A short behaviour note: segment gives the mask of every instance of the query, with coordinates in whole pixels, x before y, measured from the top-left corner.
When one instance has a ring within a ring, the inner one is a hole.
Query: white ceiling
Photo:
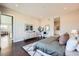
[[[18,3],[20,4],[14,3],[8,3],[4,4],[1,4],[7,7],[8,8],[12,9],[25,15],[27,15],[35,17],[41,19],[39,18],[47,17],[56,16],[60,16],[71,12],[75,11],[79,9],[79,4],[75,3],[77,4],[66,4],[68,3],[64,4],[60,3],[59,4],[53,3]]]

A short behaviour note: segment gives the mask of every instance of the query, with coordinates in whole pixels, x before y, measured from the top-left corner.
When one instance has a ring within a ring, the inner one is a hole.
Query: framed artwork
[[[31,25],[27,25],[29,24],[25,25],[25,29],[26,31],[31,30],[32,31],[33,30],[33,26]]]

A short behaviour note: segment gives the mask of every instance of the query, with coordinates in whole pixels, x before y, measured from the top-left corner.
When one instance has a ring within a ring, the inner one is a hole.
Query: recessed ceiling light
[[[18,7],[18,4],[16,4],[16,7]]]

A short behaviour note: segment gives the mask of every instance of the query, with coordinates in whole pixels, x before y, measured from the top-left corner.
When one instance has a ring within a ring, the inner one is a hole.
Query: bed
[[[34,51],[37,51],[38,50],[46,54],[53,56],[64,56],[65,54],[65,45],[60,45],[57,39],[57,37],[49,37],[51,38],[43,39],[37,42],[34,46]]]

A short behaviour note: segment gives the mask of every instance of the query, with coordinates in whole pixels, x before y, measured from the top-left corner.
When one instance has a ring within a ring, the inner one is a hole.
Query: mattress
[[[53,56],[63,56],[65,53],[65,45],[60,45],[58,41],[57,42],[56,38],[52,37],[45,39],[43,39],[37,42],[34,46],[34,50],[37,50],[38,49],[43,52]]]

